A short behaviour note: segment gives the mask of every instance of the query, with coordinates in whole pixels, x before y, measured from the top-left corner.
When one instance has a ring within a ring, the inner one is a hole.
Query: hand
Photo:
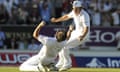
[[[81,42],[83,40],[84,36],[79,36],[78,40],[79,39]]]
[[[51,22],[56,22],[56,18],[51,18]]]
[[[69,28],[70,31],[74,30],[74,26],[72,25],[70,25]]]
[[[40,23],[40,27],[41,25],[42,27],[45,25],[45,21],[43,21]]]

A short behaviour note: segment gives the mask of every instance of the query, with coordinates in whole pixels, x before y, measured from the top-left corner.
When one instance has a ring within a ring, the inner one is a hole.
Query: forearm
[[[70,37],[73,30],[74,30],[74,26],[72,24],[71,26],[70,24],[69,29],[67,33],[67,38],[65,39],[69,40]]]
[[[39,26],[34,30],[33,35],[34,37],[38,37],[41,27],[42,26]]]
[[[55,20],[58,22],[64,21],[68,20],[68,17],[67,16],[63,16]]]
[[[63,16],[59,18],[53,18],[52,17],[51,22],[60,22],[65,21],[69,19],[71,19],[66,15]]]
[[[36,28],[33,33],[33,37],[36,38],[39,36],[39,33],[41,29],[44,25],[44,22],[41,22]]]
[[[85,27],[84,31],[83,32],[83,37],[84,35],[85,37],[88,32],[88,27]]]
[[[87,35],[88,31],[88,27],[84,27],[83,32],[82,34],[84,34],[78,38],[81,40]]]
[[[66,38],[68,41],[71,35],[71,32],[74,30],[68,30],[67,34],[67,38]]]

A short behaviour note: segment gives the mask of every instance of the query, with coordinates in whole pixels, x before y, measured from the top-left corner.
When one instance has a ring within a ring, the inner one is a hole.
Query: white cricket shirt
[[[75,30],[73,31],[72,31],[70,39],[67,41],[66,47],[69,48],[73,48],[79,45],[85,41],[86,41],[87,38],[89,34],[90,30],[90,19],[88,13],[83,10],[82,9],[79,15],[77,15],[73,12],[75,11],[73,11],[68,14],[69,17],[74,19],[75,26]],[[88,31],[86,35],[82,41],[80,41],[79,42],[78,37],[83,35],[83,31],[85,27],[88,27]]]
[[[87,26],[88,26],[90,30],[90,18],[87,12],[83,10],[82,9],[79,15],[77,15],[73,12],[75,11],[71,11],[68,15],[68,17],[73,18],[75,25],[75,30],[76,30],[81,33],[83,32],[83,28]]]
[[[44,60],[44,61],[49,59],[49,61],[52,60],[54,60],[56,57],[59,51],[65,46],[66,42],[67,41],[57,42],[57,41],[55,37],[49,37],[41,35],[39,35],[38,39],[43,45],[43,46],[40,51],[39,54],[41,59]]]

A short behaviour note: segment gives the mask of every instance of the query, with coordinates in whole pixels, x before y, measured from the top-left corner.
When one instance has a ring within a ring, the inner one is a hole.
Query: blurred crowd
[[[0,0],[0,24],[16,24],[20,25],[25,24],[30,25],[39,23],[41,20],[45,20],[47,23],[47,24],[51,25],[50,18],[53,17],[60,17],[60,16],[70,12],[71,9],[72,11],[72,2],[75,0]],[[89,14],[91,18],[91,25],[94,26],[118,26],[120,23],[120,0],[79,0],[83,2],[83,6],[84,8]],[[68,22],[64,22],[63,25],[64,25]]]
[[[0,25],[19,25],[19,26],[24,25],[36,25],[42,20],[46,21],[47,23],[47,25],[53,25],[50,21],[51,17],[59,17],[67,13],[69,13],[72,9],[72,2],[75,0],[0,0]],[[91,18],[91,26],[111,27],[116,26],[120,26],[120,0],[80,0],[83,4],[83,8],[88,12]],[[0,49],[2,48],[7,49],[5,48],[16,49],[30,49],[30,50],[34,48],[34,49],[38,49],[42,46],[38,44],[37,44],[35,40],[33,38],[29,38],[21,37],[17,38],[13,36],[10,37],[12,38],[5,38],[5,31],[4,33],[1,29],[0,31]],[[62,24],[58,24],[64,26],[71,24],[71,21],[67,21],[66,22],[62,22]]]
[[[2,28],[0,28],[0,51],[2,49],[3,50],[7,50],[5,49],[9,50],[7,49],[12,50],[39,50],[40,49],[42,45],[39,43],[37,43],[39,42],[32,37],[32,33],[24,34],[18,34],[20,33],[14,34],[16,33],[13,34],[7,33],[2,30]]]

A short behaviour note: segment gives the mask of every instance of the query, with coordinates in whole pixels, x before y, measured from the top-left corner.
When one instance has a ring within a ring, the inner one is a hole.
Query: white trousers
[[[62,67],[71,67],[72,66],[71,63],[72,63],[70,55],[69,56],[70,53],[68,48],[63,48],[59,53],[59,59],[56,65],[56,67],[59,67],[57,68]]]
[[[56,67],[62,66],[63,67],[68,67],[72,66],[72,61],[71,60],[69,48],[73,48],[76,47],[85,42],[88,36],[88,33],[82,41],[79,41],[78,38],[80,36],[79,31],[74,30],[71,34],[71,36],[67,43],[69,43],[67,45],[69,46],[64,47],[59,53],[59,59],[56,65]]]
[[[20,65],[19,70],[22,71],[39,71],[37,67],[39,62],[41,62],[39,60],[39,56],[38,55],[34,55],[34,56],[30,58],[26,61]]]
[[[35,55],[30,58],[20,65],[19,70],[22,71],[40,71],[38,70],[38,66],[39,64],[39,68],[42,69],[45,67],[42,65],[48,65],[54,62],[53,58],[50,58],[42,56],[38,54],[36,55]]]

